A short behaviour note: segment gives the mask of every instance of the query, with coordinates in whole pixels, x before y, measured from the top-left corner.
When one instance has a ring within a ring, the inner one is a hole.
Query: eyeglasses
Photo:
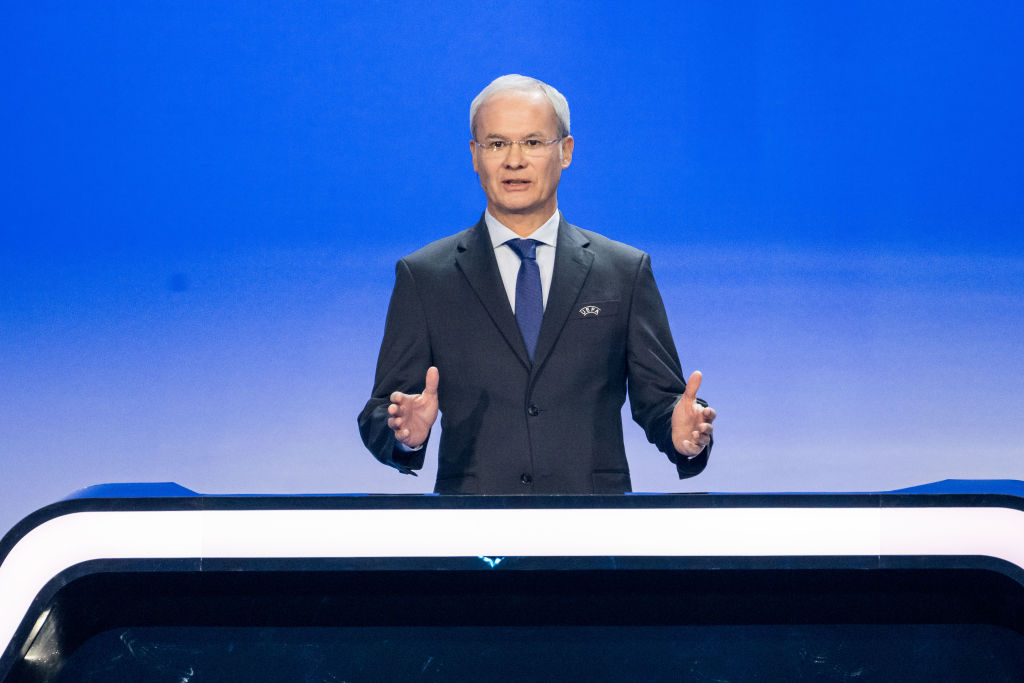
[[[545,154],[551,146],[563,140],[564,136],[549,140],[544,140],[537,138],[528,138],[520,140],[492,139],[485,143],[474,140],[472,141],[488,156],[499,156],[507,154],[515,145],[519,145],[522,152],[530,156],[539,156]]]

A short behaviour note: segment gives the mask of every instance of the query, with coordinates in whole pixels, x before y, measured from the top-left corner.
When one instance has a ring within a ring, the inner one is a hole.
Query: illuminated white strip
[[[74,513],[54,518],[31,530],[16,544],[0,567],[0,643],[6,647],[36,595],[52,577],[81,562],[105,559],[278,558],[545,556],[867,556],[890,555],[981,555],[1002,559],[1024,568],[1024,512],[1006,508],[890,508],[735,508],[301,510],[123,511]]]

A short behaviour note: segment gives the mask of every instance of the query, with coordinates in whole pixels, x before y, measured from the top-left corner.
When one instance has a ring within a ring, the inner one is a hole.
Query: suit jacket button
[[[528,415],[534,417],[540,415],[540,409],[535,405],[530,405],[527,411]]]
[[[521,475],[520,480],[522,484],[527,485],[532,484],[532,477],[529,473],[525,473]]]

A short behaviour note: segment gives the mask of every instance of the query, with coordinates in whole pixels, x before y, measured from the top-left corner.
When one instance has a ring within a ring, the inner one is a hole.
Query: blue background
[[[5,161],[0,196],[0,531],[32,510],[85,485],[109,481],[174,481],[203,492],[427,492],[433,483],[433,461],[418,479],[379,466],[361,447],[354,420],[369,392],[396,260],[420,245],[475,223],[485,203],[468,154],[468,103],[496,75],[517,71],[549,81],[569,98],[577,152],[560,186],[560,206],[569,221],[651,252],[685,370],[704,370],[703,395],[719,410],[715,453],[705,474],[683,483],[631,422],[626,438],[636,491],[882,490],[951,477],[1024,478],[1022,333],[1024,329],[1024,105],[1024,10],[1018,2],[704,2],[664,3],[522,2],[500,8],[477,2],[291,2],[18,3],[0,26],[0,146]]]

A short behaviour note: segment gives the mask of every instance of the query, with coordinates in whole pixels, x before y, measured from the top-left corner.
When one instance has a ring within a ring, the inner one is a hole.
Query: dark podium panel
[[[563,497],[360,496],[202,496],[172,484],[97,486],[31,515],[0,541],[0,681],[119,681],[646,680],[1017,681],[1024,677],[1024,483],[958,481],[884,494],[714,494]]]

